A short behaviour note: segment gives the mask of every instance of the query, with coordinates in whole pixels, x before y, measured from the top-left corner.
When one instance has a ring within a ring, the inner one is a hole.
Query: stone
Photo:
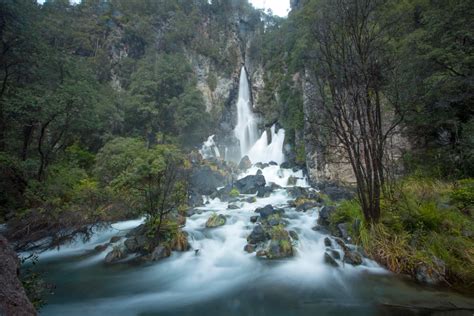
[[[445,282],[446,269],[444,261],[434,256],[433,256],[431,266],[425,263],[421,263],[416,267],[414,272],[416,280],[421,283],[432,285],[438,285]]]
[[[106,250],[108,246],[108,244],[101,244],[103,245],[98,245],[93,249],[97,252],[102,252]]]
[[[216,187],[220,187],[226,185],[227,180],[226,176],[222,174],[219,170],[213,170],[209,165],[205,165],[199,167],[192,171],[189,181],[189,185],[192,191],[202,195],[210,195],[214,192]]]
[[[287,185],[289,186],[293,186],[296,185],[297,181],[297,178],[293,176],[290,176],[287,181]]]
[[[340,223],[336,225],[338,232],[340,237],[347,241],[351,239],[350,238],[348,231],[348,228],[349,224],[347,223]]]
[[[131,237],[125,240],[124,245],[127,251],[131,253],[139,252],[144,250],[146,247],[148,241],[146,237],[142,235],[137,236]]]
[[[362,257],[358,252],[352,251],[346,251],[344,254],[343,260],[344,262],[355,266],[357,265],[361,265],[363,261],[362,262]]]
[[[332,243],[330,239],[327,237],[325,237],[324,240],[324,244],[326,247],[330,247],[330,248],[332,247]]]
[[[256,225],[250,234],[247,238],[248,243],[252,244],[256,244],[260,242],[263,242],[269,239],[269,237],[262,226],[263,225],[257,224],[259,225]]]
[[[319,183],[318,185],[322,193],[325,194],[333,201],[349,200],[354,198],[355,195],[353,190],[349,188],[341,186],[336,183]]]
[[[278,259],[292,257],[293,255],[293,248],[289,239],[281,239],[279,240],[271,240],[270,244],[266,250],[266,255],[268,259]]]
[[[235,186],[239,191],[242,194],[253,194],[257,193],[258,189],[265,186],[266,183],[265,178],[263,175],[250,175],[238,180],[235,182]]]
[[[240,170],[245,171],[251,168],[252,167],[252,163],[247,155],[240,160],[238,167]]]
[[[255,203],[256,201],[256,197],[253,196],[248,198],[245,200],[245,202],[250,203]]]
[[[235,210],[240,208],[238,205],[234,204],[229,204],[227,208],[227,209],[231,210]]]
[[[258,252],[257,250],[256,256],[262,258],[262,257],[266,257],[267,255],[266,251],[264,250],[259,250]]]
[[[255,213],[259,213],[262,219],[265,219],[270,216],[274,214],[280,214],[280,215],[285,211],[281,209],[274,209],[272,205],[269,204],[264,207],[255,209]]]
[[[329,226],[330,224],[330,219],[331,215],[335,210],[336,208],[333,206],[324,206],[319,212],[318,224],[322,226]]]
[[[339,265],[333,257],[327,252],[325,252],[324,257],[324,262],[329,265],[335,267],[339,267]]]
[[[114,263],[124,258],[125,258],[126,255],[124,250],[123,249],[119,247],[116,247],[106,255],[105,259],[105,263],[109,264]]]
[[[226,217],[224,215],[220,214],[218,215],[214,213],[209,218],[206,223],[206,227],[209,228],[214,228],[225,225],[226,221]]]
[[[155,247],[151,254],[150,255],[150,260],[152,261],[156,261],[169,257],[171,254],[170,248],[160,245],[156,247]]]
[[[297,206],[295,210],[299,212],[305,212],[309,210],[320,206],[321,205],[317,202],[313,201],[305,201],[305,202]]]
[[[188,205],[191,207],[197,207],[202,206],[204,202],[202,196],[202,195],[195,191],[190,191],[188,194]]]
[[[279,164],[274,161],[270,161],[268,164],[271,166],[279,166],[277,165]]]
[[[256,173],[256,175],[263,175],[263,171],[260,169],[258,169]]]
[[[331,256],[335,259],[339,260],[341,259],[341,255],[340,254],[337,250],[332,249],[330,250]]]
[[[295,231],[291,230],[289,232],[290,237],[294,240],[299,240],[299,236],[298,235]]]
[[[111,243],[115,243],[121,240],[123,238],[120,236],[115,236],[111,237],[111,238],[109,242]]]
[[[257,191],[257,197],[261,198],[265,197],[269,197],[273,191],[271,187],[259,187]]]
[[[244,247],[244,251],[247,251],[245,252],[251,253],[255,252],[256,248],[256,245],[252,244],[248,244]]]
[[[259,217],[258,215],[254,215],[256,216],[252,216],[251,215],[250,220],[252,223],[256,223],[258,221]]]
[[[270,165],[267,163],[263,163],[259,162],[255,164],[255,168],[256,167],[260,169],[264,169],[268,167]]]

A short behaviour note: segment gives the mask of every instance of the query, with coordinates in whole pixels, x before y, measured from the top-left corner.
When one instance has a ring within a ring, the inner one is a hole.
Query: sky
[[[274,15],[277,15],[283,17],[287,16],[288,12],[290,8],[290,0],[250,0],[250,1],[254,7],[267,10],[267,9],[271,9]],[[38,0],[39,3],[43,3],[45,1],[43,0]],[[70,2],[78,2],[81,0],[73,0]]]
[[[287,16],[288,12],[290,8],[290,0],[250,0],[254,7],[261,9],[271,9],[274,15],[282,16],[283,17]]]

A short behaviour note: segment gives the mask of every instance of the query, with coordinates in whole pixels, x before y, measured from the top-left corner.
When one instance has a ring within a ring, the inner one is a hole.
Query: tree
[[[326,126],[337,139],[344,151],[352,167],[356,179],[358,196],[366,222],[377,222],[380,217],[380,198],[386,180],[385,167],[385,155],[387,139],[399,121],[398,117],[391,122],[387,122],[382,112],[390,112],[389,108],[381,109],[389,103],[384,93],[384,89],[391,64],[383,48],[387,46],[387,25],[379,23],[377,16],[379,8],[384,5],[384,1],[374,0],[346,0],[324,1],[314,1],[308,10],[312,9],[310,17],[308,31],[315,44],[313,50],[314,56],[310,57],[310,70],[314,71],[314,81],[318,90],[313,101],[321,112],[317,113],[324,118],[318,122],[327,122]]]

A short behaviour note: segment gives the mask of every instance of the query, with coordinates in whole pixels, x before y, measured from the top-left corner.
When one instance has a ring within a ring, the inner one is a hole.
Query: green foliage
[[[229,196],[233,198],[238,197],[240,194],[239,190],[236,188],[231,188],[233,189],[229,192]]]
[[[474,179],[466,179],[458,181],[455,186],[450,196],[452,202],[459,208],[463,210],[469,211],[472,213],[474,210]]]

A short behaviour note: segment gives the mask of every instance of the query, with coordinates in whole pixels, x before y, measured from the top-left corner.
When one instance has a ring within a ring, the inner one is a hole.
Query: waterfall
[[[258,139],[257,121],[251,109],[252,105],[250,99],[250,90],[245,67],[242,67],[240,77],[238,98],[237,105],[237,124],[234,130],[234,134],[240,143],[240,151],[241,157],[247,155],[249,151]]]
[[[220,158],[220,153],[218,148],[214,140],[215,135],[212,135],[208,137],[207,141],[204,142],[200,150],[199,151],[204,159],[210,158],[213,157]]]
[[[271,134],[271,143],[268,143],[267,131],[264,131],[262,135],[258,140],[253,146],[248,153],[249,158],[253,163],[260,162],[267,163],[273,161],[279,164],[283,163],[285,159],[284,160],[283,146],[285,137],[285,133],[284,129],[279,129],[277,133],[276,130],[275,125],[273,125],[270,130]]]

